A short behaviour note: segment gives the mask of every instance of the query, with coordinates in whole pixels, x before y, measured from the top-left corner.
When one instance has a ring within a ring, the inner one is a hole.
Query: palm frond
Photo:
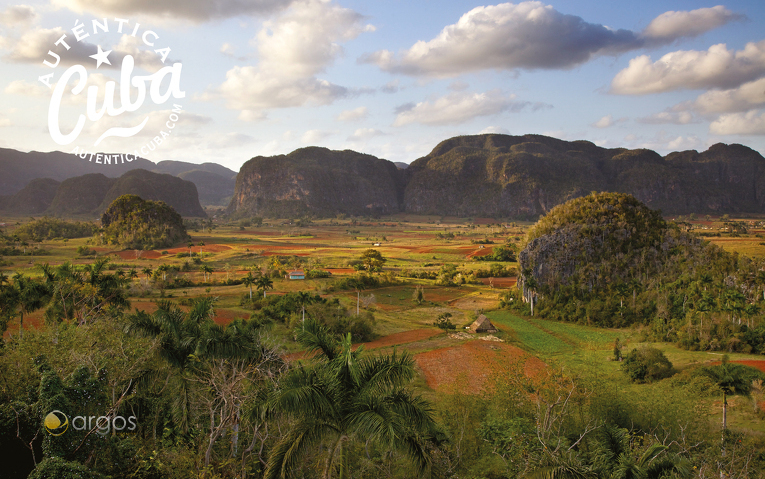
[[[280,439],[270,452],[266,468],[263,475],[264,479],[282,479],[286,478],[290,470],[294,468],[302,458],[302,452],[310,446],[317,442],[329,432],[335,432],[335,430],[328,425],[318,421],[302,421],[295,425],[287,435]]]
[[[339,344],[332,334],[326,328],[316,321],[310,318],[305,321],[304,328],[298,332],[296,339],[299,343],[305,347],[309,353],[320,352],[324,355],[327,360],[331,361],[335,359],[340,351]]]

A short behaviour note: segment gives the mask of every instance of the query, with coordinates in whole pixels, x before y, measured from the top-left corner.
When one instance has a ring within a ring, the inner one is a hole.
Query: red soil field
[[[391,334],[378,339],[364,344],[365,349],[372,349],[408,343],[423,340],[442,333],[442,331],[438,329],[429,328],[427,329],[421,329],[413,330]]]
[[[486,285],[492,284],[496,288],[510,288],[515,286],[517,282],[517,278],[481,278],[481,282]]]
[[[467,255],[467,258],[472,258],[478,256],[484,256],[492,254],[493,247],[490,246],[483,249],[479,249]]]
[[[326,268],[325,271],[329,272],[333,275],[338,274],[353,274],[357,271],[351,268]]]
[[[124,250],[113,253],[119,256],[122,260],[136,259],[135,250]],[[141,251],[140,259],[156,259],[161,257],[162,255],[160,252],[151,250],[153,251]]]
[[[232,247],[228,245],[216,244],[210,244],[201,247],[203,253],[208,252],[219,252],[226,251],[232,249]],[[176,247],[178,248],[167,249],[168,253],[172,254],[183,253],[188,253],[189,249],[188,247]],[[200,246],[196,245],[191,248],[192,253],[199,253],[200,249]]]
[[[462,392],[468,394],[477,394],[492,389],[494,380],[513,373],[519,365],[527,378],[536,378],[548,367],[542,361],[514,346],[492,341],[468,340],[458,346],[442,348],[415,355],[415,363],[421,369],[430,388],[446,392]]]
[[[222,325],[226,325],[232,322],[237,319],[248,319],[249,315],[243,312],[220,308],[215,308],[215,315],[214,319],[215,323]]]

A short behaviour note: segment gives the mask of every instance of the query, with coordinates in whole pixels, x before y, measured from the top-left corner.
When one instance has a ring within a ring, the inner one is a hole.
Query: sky
[[[440,142],[453,136],[485,133],[540,134],[568,140],[589,140],[602,147],[650,148],[661,153],[693,149],[701,151],[718,142],[743,144],[765,154],[765,1],[733,1],[722,4],[687,1],[610,2],[579,0],[483,4],[475,1],[247,0],[49,0],[22,4],[0,1],[0,147],[28,151],[103,152],[137,154],[153,161],[215,162],[236,170],[251,157],[285,154],[308,145],[356,151],[407,164],[427,154]]]

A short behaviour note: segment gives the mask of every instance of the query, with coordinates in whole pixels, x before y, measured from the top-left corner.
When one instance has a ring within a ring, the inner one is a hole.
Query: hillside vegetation
[[[98,235],[99,241],[106,244],[119,244],[128,249],[151,249],[168,247],[189,239],[181,217],[174,209],[163,202],[147,201],[135,195],[123,195],[116,199],[106,210],[100,219],[104,231]]]
[[[533,302],[537,314],[544,317],[608,327],[620,327],[635,324],[645,325],[654,339],[678,342],[681,346],[692,349],[756,352],[765,351],[765,331],[761,311],[765,279],[760,262],[729,253],[663,220],[658,212],[651,210],[631,196],[617,193],[600,193],[573,200],[555,208],[529,231],[527,243],[519,255],[521,274],[518,282],[523,302],[506,302],[530,310]]]

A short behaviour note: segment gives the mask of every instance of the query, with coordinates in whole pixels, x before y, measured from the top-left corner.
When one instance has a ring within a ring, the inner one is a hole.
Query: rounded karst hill
[[[518,257],[522,272],[521,283],[533,277],[538,290],[550,293],[562,287],[571,286],[582,287],[589,291],[623,281],[631,277],[649,274],[659,266],[666,252],[668,243],[673,241],[668,235],[670,228],[661,216],[660,212],[650,209],[630,195],[621,193],[594,193],[588,196],[575,199],[554,208],[529,230],[526,246]]]
[[[189,237],[183,223],[182,217],[172,207],[161,201],[147,201],[135,195],[123,195],[111,203],[101,217],[101,225],[104,229],[100,234],[100,241],[105,244],[119,244],[128,249],[153,249],[169,247],[181,242],[186,241]]]
[[[126,172],[115,182],[106,194],[99,207],[99,211],[103,211],[119,197],[123,195],[137,195],[146,200],[162,201],[169,205],[182,216],[191,217],[207,217],[200,204],[197,188],[192,182],[167,174],[160,174],[141,169],[137,169]]]

